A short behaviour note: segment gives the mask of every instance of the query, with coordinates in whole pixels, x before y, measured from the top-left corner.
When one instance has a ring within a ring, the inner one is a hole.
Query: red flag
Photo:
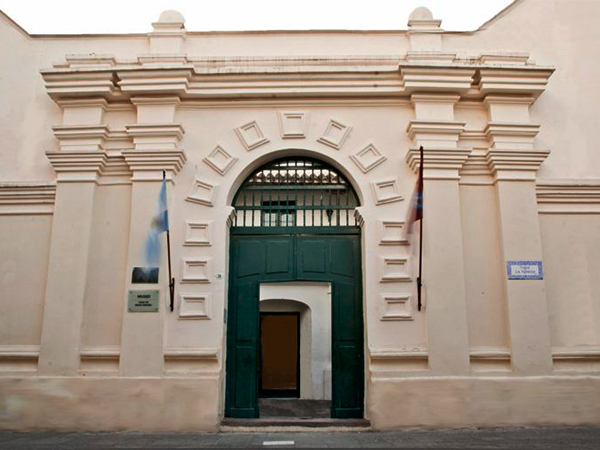
[[[420,161],[418,177],[414,191],[411,200],[411,204],[408,212],[408,216],[406,222],[406,226],[407,234],[412,234],[414,222],[422,220],[423,216],[423,148],[421,145],[420,150]]]

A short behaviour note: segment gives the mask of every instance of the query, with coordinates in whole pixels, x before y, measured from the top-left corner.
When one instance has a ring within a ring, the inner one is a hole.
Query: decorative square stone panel
[[[387,179],[389,180],[384,180],[373,182],[371,184],[376,204],[379,205],[403,200],[403,197],[399,194],[396,179]]]
[[[338,121],[331,119],[324,133],[317,141],[331,147],[339,151],[347,138],[351,130],[351,127],[345,125]]]
[[[407,295],[385,294],[381,295],[382,303],[382,315],[381,320],[386,321],[397,320],[395,321],[414,320],[411,296]]]
[[[361,170],[364,174],[368,172],[376,167],[386,161],[387,158],[381,154],[373,144],[369,144],[369,145],[356,153],[350,156],[351,158]]]
[[[214,196],[215,196],[217,187],[203,181],[196,179],[192,188],[191,192],[185,200],[207,206],[213,206]]]
[[[281,135],[282,139],[304,139],[306,136],[306,131],[308,119],[308,112],[279,112],[278,115]]]
[[[230,154],[220,146],[217,146],[208,156],[203,159],[204,162],[218,173],[224,176],[237,160],[238,159]]]
[[[406,223],[402,221],[384,220],[379,220],[380,240],[379,245],[408,245],[409,241],[407,240],[405,231],[404,227]]]
[[[182,258],[181,271],[181,283],[210,283],[210,279],[208,267],[209,262],[208,259],[188,258]]]
[[[186,221],[185,226],[185,237],[184,246],[210,246],[211,244],[210,228],[211,222],[207,221]]]
[[[408,265],[409,261],[407,257],[393,256],[395,257],[382,257],[383,267],[380,282],[384,283],[387,282],[400,282],[411,281],[412,279],[409,273]]]
[[[235,129],[235,131],[246,150],[250,151],[256,148],[269,142],[269,141],[263,134],[258,125],[256,121],[252,121]]]
[[[197,320],[210,319],[210,295],[206,294],[190,294],[184,293],[180,294],[179,311],[179,319],[188,319]]]

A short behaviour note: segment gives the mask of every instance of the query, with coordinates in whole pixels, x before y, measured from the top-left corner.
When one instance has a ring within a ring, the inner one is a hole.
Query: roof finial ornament
[[[415,53],[430,52],[442,52],[442,35],[443,31],[440,26],[442,21],[434,18],[432,13],[427,7],[421,6],[413,10],[409,17],[408,24],[408,29],[407,33],[411,44],[411,56],[415,56]]]
[[[186,32],[185,25],[185,18],[179,11],[173,10],[166,10],[161,13],[157,22],[152,22],[153,32],[149,33],[150,43],[150,53],[155,54],[179,54],[183,52],[183,43],[185,39]]]

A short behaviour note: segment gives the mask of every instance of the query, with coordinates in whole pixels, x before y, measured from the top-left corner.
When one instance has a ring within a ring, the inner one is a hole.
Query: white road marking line
[[[263,446],[273,446],[290,445],[294,445],[295,443],[295,441],[264,441],[263,444]]]

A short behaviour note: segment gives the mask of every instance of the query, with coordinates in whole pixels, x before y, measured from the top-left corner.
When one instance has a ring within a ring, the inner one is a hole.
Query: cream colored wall
[[[566,349],[598,348],[600,344],[600,300],[598,294],[598,279],[597,275],[600,264],[600,219],[599,215],[567,214],[542,214],[541,219],[541,228],[544,244],[545,273],[548,285],[549,317],[551,329],[552,345],[556,353]]]
[[[96,198],[89,258],[90,270],[87,279],[83,317],[82,348],[84,353],[103,352],[120,352],[123,306],[123,294],[125,287],[126,278],[131,276],[126,264],[128,258],[126,254],[131,203],[130,185],[107,185],[99,188]],[[118,357],[113,357],[99,365],[90,358],[82,358],[80,369],[84,371],[96,369],[118,371]]]
[[[556,68],[545,92],[531,108],[532,122],[542,124],[537,141],[537,148],[548,149],[553,152],[539,171],[539,178],[600,178],[600,156],[595,149],[594,137],[597,127],[597,118],[593,112],[600,97],[600,87],[592,75],[600,70],[600,49],[596,44],[600,39],[600,31],[597,25],[600,15],[600,3],[588,0],[527,0],[521,1],[485,29],[473,33],[462,33],[444,36],[444,49],[455,51],[461,56],[496,51],[511,53],[519,52],[528,53],[537,64],[551,66]]]
[[[465,275],[469,331],[469,346],[472,351],[495,350],[509,351],[510,341],[508,334],[508,326],[507,309],[503,279],[505,269],[502,259],[499,243],[500,238],[498,226],[497,199],[493,186],[476,186],[462,185],[461,190],[461,205],[465,262]],[[481,361],[474,361],[472,356],[472,365]],[[504,369],[510,369],[508,364]]]
[[[598,303],[598,210],[586,211],[585,205],[596,202],[600,165],[595,147],[598,60],[597,29],[600,7],[594,2],[521,1],[486,28],[474,33],[444,34],[443,49],[469,58],[500,49],[529,52],[535,63],[557,67],[544,93],[530,106],[509,96],[483,103],[481,98],[460,99],[442,80],[433,96],[401,91],[399,75],[383,99],[359,91],[336,98],[322,94],[249,100],[221,90],[235,100],[174,98],[159,105],[110,102],[102,120],[114,130],[104,144],[111,162],[99,178],[101,162],[79,159],[72,171],[57,157],[43,153],[60,149],[51,127],[67,123],[80,112],[63,114],[48,94],[40,72],[72,54],[112,54],[119,58],[133,58],[151,51],[147,36],[28,37],[0,15],[0,65],[5,68],[0,76],[0,181],[57,181],[56,215],[0,215],[0,253],[3,257],[0,299],[0,345],[28,360],[27,370],[35,369],[36,352],[42,335],[42,316],[47,345],[40,369],[61,390],[60,401],[86,393],[78,374],[92,375],[94,389],[100,394],[116,381],[120,395],[131,390],[127,376],[163,378],[164,385],[145,379],[137,391],[158,401],[175,390],[186,416],[163,425],[150,414],[148,429],[214,429],[223,409],[229,231],[232,198],[245,177],[262,164],[281,155],[305,155],[320,158],[341,170],[353,184],[361,200],[366,385],[367,413],[377,429],[409,424],[446,425],[540,423],[529,411],[561,409],[543,416],[545,423],[597,423],[594,407],[579,408],[597,384],[600,307]],[[266,33],[189,33],[184,45],[189,57],[206,71],[205,56],[240,56],[277,73],[281,68],[272,62],[252,61],[253,57],[298,57],[298,69],[315,70],[302,56],[388,56],[387,71],[411,49],[406,32]],[[143,316],[124,312],[131,267],[143,264],[141,249],[154,209],[163,167],[168,171],[173,270],[177,281],[175,311],[168,312],[165,266],[161,267],[161,313]],[[420,144],[440,150],[426,164],[426,246],[424,310],[415,310],[416,247],[404,240],[402,228],[415,180],[414,149]],[[586,178],[593,186],[575,196],[575,213],[537,216],[534,180],[539,163],[538,181],[560,178],[573,185]],[[42,419],[39,412],[54,400],[40,383],[32,382],[25,407],[5,406],[8,428],[32,428],[40,424],[69,430],[69,423]],[[589,376],[570,404],[566,393],[528,408],[538,397],[522,396],[535,374],[543,378],[535,388],[555,388],[548,347],[551,343],[555,371],[587,371]],[[542,124],[540,134],[518,150],[531,160],[512,160],[519,170],[503,167],[503,135],[483,132],[489,122],[520,122],[521,129],[504,131],[516,137],[530,122]],[[150,146],[174,150],[161,161],[143,153],[152,135],[133,140],[124,127],[137,122],[182,124],[184,137],[160,136]],[[546,273],[544,282],[505,281],[505,260],[543,257]],[[278,112],[303,113],[307,124],[302,137],[283,138]],[[132,429],[137,425],[108,415],[89,414],[101,423],[79,422],[84,429]],[[351,129],[338,149],[319,141],[332,119]],[[268,142],[248,149],[235,129],[254,121]],[[386,160],[372,168],[361,167],[354,158],[371,143]],[[218,144],[234,164],[217,170],[205,161]],[[0,386],[11,400],[25,394],[7,378]],[[411,394],[411,415],[400,417],[396,409],[407,392]],[[471,405],[487,403],[496,410],[460,407],[466,392],[474,392]],[[377,183],[395,181],[396,196],[387,197],[377,190]],[[510,371],[511,377],[484,378],[480,372]],[[437,408],[439,391],[457,408]],[[102,101],[88,107],[89,117],[101,117]],[[77,381],[66,390],[56,373]],[[124,406],[118,395],[110,398],[113,411]],[[64,420],[89,410],[81,403]],[[241,70],[229,60],[221,72]],[[511,394],[510,412],[503,399],[506,388]],[[211,391],[196,402],[196,388]],[[336,62],[343,71],[353,72],[348,62]],[[137,402],[128,411],[136,414],[145,407]],[[535,150],[551,150],[547,161]],[[19,298],[26,309],[13,309]],[[15,367],[4,365],[4,377]],[[369,61],[353,62],[364,69]],[[146,166],[134,157],[147,157]],[[58,243],[50,250],[52,235]],[[75,289],[65,289],[70,279]]]
[[[48,256],[52,223],[52,215],[31,216],[23,215],[10,216],[0,215],[0,254],[2,255],[0,265],[0,347],[17,346],[39,346],[42,326],[42,320],[45,298],[46,276],[48,264]],[[0,356],[0,367],[3,362]]]

